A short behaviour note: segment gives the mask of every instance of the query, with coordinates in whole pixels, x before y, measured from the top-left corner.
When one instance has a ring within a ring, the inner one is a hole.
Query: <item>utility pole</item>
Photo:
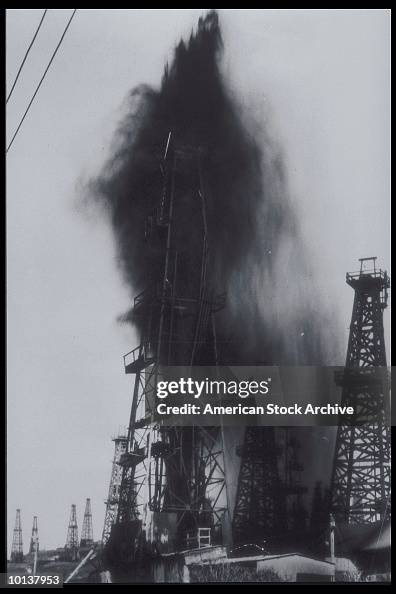
[[[335,522],[334,517],[331,513],[330,516],[330,558],[332,563],[335,563]]]
[[[335,555],[335,522],[334,517],[331,513],[330,516],[330,562],[334,564],[334,566],[336,562]],[[335,581],[335,576],[332,576],[331,581]]]
[[[34,516],[33,521],[32,531],[31,538],[29,553],[33,555],[33,575],[36,575],[37,562],[38,556],[39,546],[38,527],[37,520],[37,516]]]
[[[33,516],[33,522],[31,538],[30,545],[29,553],[34,553],[34,552],[38,546],[38,533],[37,516]]]

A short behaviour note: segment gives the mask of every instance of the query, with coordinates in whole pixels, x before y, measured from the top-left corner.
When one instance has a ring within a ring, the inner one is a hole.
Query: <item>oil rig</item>
[[[110,537],[111,529],[117,518],[119,496],[122,474],[122,469],[119,463],[122,455],[126,452],[127,442],[127,434],[119,432],[120,433],[111,440],[114,442],[114,455],[112,465],[108,496],[105,501],[106,507],[104,524],[102,536],[102,543],[105,545]]]
[[[159,254],[164,254],[159,270],[153,270],[153,283],[135,298],[132,315],[141,333],[141,344],[124,357],[125,372],[135,378],[127,438],[115,440],[115,454],[105,522],[104,537],[109,552],[120,560],[131,561],[143,546],[142,538],[153,549],[158,548],[172,550],[189,546],[203,534],[209,535],[209,543],[222,542],[224,517],[228,512],[224,465],[222,429],[218,427],[193,427],[163,426],[157,418],[154,407],[156,386],[162,375],[162,366],[217,365],[218,359],[215,314],[225,305],[225,295],[216,295],[211,287],[208,255],[209,251],[206,223],[206,200],[201,168],[202,149],[185,146],[175,146],[169,133],[162,162],[163,190],[154,209],[148,214],[145,231],[147,259],[156,262]],[[188,232],[179,222],[188,219],[194,219],[195,233]],[[134,544],[125,557],[125,548],[118,544],[127,541]],[[120,482],[114,464],[121,468]],[[110,517],[115,518],[109,534]]]
[[[70,561],[74,561],[78,560],[79,556],[78,526],[77,521],[76,505],[72,503],[71,508],[70,517],[68,527],[65,547],[64,548],[64,558]]]
[[[12,562],[17,563],[22,562],[24,558],[23,549],[22,531],[21,518],[21,510],[17,508],[16,513],[15,526],[14,526],[11,556],[10,558]]]
[[[354,407],[354,414],[338,425],[332,481],[332,495],[331,508],[336,521],[354,525],[384,522],[390,515],[390,385],[387,367],[384,335],[383,312],[387,306],[390,281],[388,274],[376,266],[376,257],[360,259],[360,271],[346,274],[346,282],[355,292],[345,369],[336,374],[336,382],[342,389],[342,404]]]
[[[87,551],[91,549],[94,544],[93,534],[92,517],[91,506],[91,502],[90,498],[86,498],[86,503],[83,521],[80,543],[80,555]]]
[[[156,384],[166,375],[166,366],[181,366],[191,371],[193,366],[221,366],[215,316],[226,305],[226,294],[214,292],[206,217],[206,193],[202,165],[205,149],[177,144],[169,132],[164,153],[159,164],[163,181],[162,192],[145,220],[145,250],[152,283],[135,297],[131,317],[140,334],[140,344],[124,356],[124,372],[133,377],[133,394],[127,433],[113,438],[115,449],[102,539],[106,565],[126,568],[161,554],[219,546],[230,549],[238,545],[270,543],[278,553],[286,539],[305,532],[307,519],[303,501],[307,489],[301,485],[299,476],[303,468],[298,456],[299,440],[286,428],[248,426],[235,454],[240,459],[236,496],[231,508],[226,469],[226,427],[179,426],[164,423],[158,418],[155,407]],[[372,523],[389,516],[389,426],[387,414],[389,388],[387,379],[383,319],[390,283],[387,273],[376,268],[375,258],[362,259],[360,272],[347,274],[347,283],[356,291],[345,370],[336,374],[336,384],[342,387],[342,403],[354,406],[355,415],[338,427],[328,513],[332,512],[337,521]],[[368,272],[365,267],[370,263],[374,266]]]

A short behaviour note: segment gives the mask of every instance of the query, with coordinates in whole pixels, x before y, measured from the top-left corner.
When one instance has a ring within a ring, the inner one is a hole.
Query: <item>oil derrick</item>
[[[114,452],[108,496],[105,502],[106,508],[103,532],[102,537],[102,543],[106,544],[110,536],[111,528],[117,517],[119,497],[119,492],[121,483],[122,469],[119,463],[121,456],[125,453],[127,444],[127,436],[121,434],[113,438],[114,446]]]
[[[88,549],[91,548],[94,542],[93,539],[92,516],[90,497],[86,499],[86,504],[83,521],[80,544],[80,550]]]
[[[71,561],[74,561],[78,559],[79,544],[78,539],[78,530],[76,512],[76,505],[72,503],[70,518],[68,527],[67,538],[65,548],[65,558]]]
[[[148,265],[152,271],[153,284],[134,299],[133,317],[141,335],[141,344],[124,357],[125,373],[134,375],[134,387],[128,431],[126,452],[121,456],[120,463],[123,467],[118,509],[117,522],[112,531],[112,536],[122,538],[129,523],[132,533],[143,520],[147,540],[157,542],[163,527],[167,531],[174,546],[186,546],[187,534],[197,532],[200,526],[210,526],[214,540],[219,537],[223,517],[226,507],[224,500],[225,484],[221,429],[217,427],[175,427],[160,425],[154,406],[156,386],[161,376],[163,365],[170,366],[217,365],[217,357],[214,315],[224,304],[225,297],[214,295],[209,282],[208,242],[206,224],[206,206],[201,167],[202,151],[198,148],[174,146],[169,133],[165,154],[160,165],[163,181],[162,194],[154,200],[152,211],[148,213],[145,230]]]
[[[307,492],[307,488],[301,485],[301,474],[304,468],[299,457],[299,451],[301,446],[295,430],[288,428],[283,428],[284,437],[282,450],[284,454],[283,459],[284,472],[283,485],[284,501],[286,509],[286,530],[289,535],[288,538],[292,535],[294,541],[303,539],[308,528],[307,523],[308,514],[303,503],[303,495]]]
[[[29,553],[29,554],[33,554],[36,552],[38,553],[39,548],[38,527],[37,520],[37,516],[34,516],[33,521],[32,531],[30,544]]]
[[[236,453],[241,459],[236,500],[233,517],[233,544],[260,543],[267,543],[285,532],[286,524],[286,515],[284,491],[278,468],[279,447],[277,446],[275,429],[271,427],[250,426],[246,428],[243,445],[237,447]]]
[[[345,368],[342,372],[336,374],[336,383],[342,387],[342,405],[354,407],[354,414],[343,418],[338,427],[332,479],[331,508],[336,521],[352,524],[365,524],[383,520],[390,516],[390,454],[389,385],[386,361],[383,321],[383,312],[387,305],[390,280],[386,272],[376,268],[376,258],[360,259],[360,272],[346,274],[346,283],[354,289],[355,293]]]
[[[23,554],[22,529],[21,524],[21,520],[20,509],[16,509],[16,516],[15,525],[13,533],[13,538],[11,554],[11,561],[15,563],[19,563],[23,562],[24,555]]]

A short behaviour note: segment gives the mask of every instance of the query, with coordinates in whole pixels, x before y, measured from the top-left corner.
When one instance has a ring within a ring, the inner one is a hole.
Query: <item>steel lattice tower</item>
[[[277,459],[280,449],[276,446],[275,431],[273,427],[250,426],[246,428],[243,445],[237,447],[237,454],[241,456],[241,463],[238,480],[238,486],[235,506],[233,516],[233,540],[234,544],[262,542],[284,532],[286,525],[286,512],[283,485],[279,475]]]
[[[16,516],[15,525],[13,533],[13,538],[11,554],[11,561],[15,563],[23,562],[24,555],[23,554],[23,546],[22,535],[21,518],[20,509],[16,509]]]
[[[80,544],[80,549],[91,548],[94,542],[93,537],[92,517],[91,506],[91,502],[90,498],[86,498],[86,504],[83,521]]]
[[[332,482],[331,508],[336,520],[352,524],[368,523],[382,520],[390,515],[390,453],[389,386],[385,348],[383,320],[383,311],[387,306],[388,292],[390,280],[386,272],[376,268],[376,258],[360,259],[360,272],[346,274],[346,283],[354,289],[355,293],[346,362],[344,371],[336,374],[336,381],[342,388],[342,404],[354,407],[355,414],[343,421],[338,427]]]
[[[30,545],[29,554],[33,554],[37,551],[38,554],[39,546],[38,527],[37,520],[37,516],[33,516],[33,522],[31,538]]]
[[[78,539],[78,530],[76,512],[76,505],[72,503],[70,518],[68,527],[67,538],[65,548],[65,555],[68,559],[73,561],[78,559],[79,542]]]
[[[122,469],[119,463],[122,455],[126,452],[127,442],[127,435],[119,435],[113,438],[114,446],[114,452],[108,496],[105,502],[106,508],[103,532],[102,537],[102,543],[106,544],[110,536],[111,528],[117,518],[120,484],[121,486]]]
[[[153,517],[158,513],[176,518],[177,546],[186,546],[187,533],[196,531],[199,526],[210,526],[215,534],[219,534],[226,507],[224,500],[225,482],[221,428],[217,427],[160,427],[153,405],[156,387],[163,365],[217,365],[217,352],[214,313],[224,306],[225,295],[215,296],[208,281],[208,243],[206,223],[206,201],[201,169],[201,150],[193,147],[174,147],[169,133],[164,157],[160,165],[163,178],[163,190],[147,218],[145,231],[148,254],[163,254],[159,272],[153,271],[153,284],[135,298],[133,315],[139,326],[141,335],[141,344],[124,357],[125,372],[135,376],[126,452],[121,456],[120,463],[123,468],[116,525],[121,533],[123,527],[142,520],[148,540],[153,540]],[[195,219],[194,236],[181,225],[177,226],[176,221],[184,220]]]

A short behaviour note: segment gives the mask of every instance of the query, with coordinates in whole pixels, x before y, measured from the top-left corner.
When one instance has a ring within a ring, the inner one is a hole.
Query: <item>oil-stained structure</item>
[[[121,455],[119,462],[122,472],[116,522],[113,524],[107,550],[117,549],[117,559],[125,555],[125,546],[120,548],[120,542],[134,543],[136,550],[142,539],[163,550],[165,546],[174,548],[191,546],[199,528],[210,528],[211,540],[220,542],[223,518],[226,512],[224,464],[221,427],[167,426],[159,421],[154,407],[156,386],[162,375],[162,366],[217,365],[215,313],[224,306],[225,295],[215,295],[211,287],[208,253],[210,248],[206,224],[206,198],[201,166],[202,148],[176,145],[170,132],[160,166],[163,178],[163,188],[152,209],[147,215],[145,230],[147,265],[152,275],[152,284],[136,297],[131,315],[141,334],[140,345],[124,357],[125,372],[135,377],[125,454]]]
[[[253,542],[262,542],[285,530],[285,501],[283,489],[278,467],[279,449],[276,444],[275,429],[271,427],[252,426],[246,428],[245,438],[242,446],[238,446],[236,453],[241,456],[241,464],[239,473],[237,494],[233,517],[233,536],[234,544]]]
[[[280,550],[284,541],[289,542],[291,537],[295,542],[305,539],[306,527],[307,514],[303,502],[303,496],[308,489],[301,485],[300,477],[303,467],[299,458],[300,443],[293,431],[288,428],[281,428],[257,426],[247,426],[243,443],[236,448],[236,453],[241,459],[232,525],[232,537],[234,545],[257,543],[269,551]]]

